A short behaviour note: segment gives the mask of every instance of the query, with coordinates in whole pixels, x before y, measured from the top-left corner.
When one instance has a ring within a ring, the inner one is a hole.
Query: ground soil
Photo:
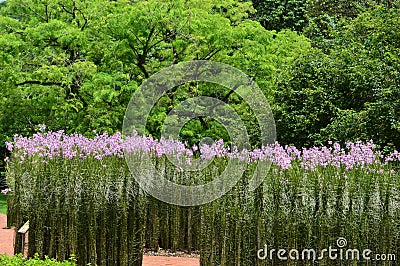
[[[146,252],[146,253],[143,259],[143,266],[167,266],[165,265],[174,266],[199,266],[200,264],[199,259],[197,254],[191,255],[176,254],[164,252],[152,253]],[[7,254],[11,256],[13,255],[14,231],[13,229],[6,229],[6,215],[0,214],[0,254]]]

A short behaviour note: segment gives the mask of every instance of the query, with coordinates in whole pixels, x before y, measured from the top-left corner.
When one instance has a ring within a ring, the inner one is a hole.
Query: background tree
[[[255,19],[260,22],[262,26],[268,30],[275,30],[279,31],[283,29],[290,29],[295,30],[300,32],[307,24],[306,12],[306,8],[307,0],[253,0],[252,2],[254,7],[257,11]]]
[[[283,31],[278,34],[268,31],[248,17],[255,12],[250,2],[239,2],[231,0],[214,1],[134,1],[111,1],[99,0],[87,2],[78,0],[37,2],[32,0],[20,1],[9,0],[1,11],[0,24],[2,50],[0,52],[0,85],[1,95],[0,118],[1,144],[16,133],[31,134],[37,124],[46,124],[51,130],[63,129],[69,132],[92,134],[92,130],[113,132],[121,129],[125,109],[130,98],[142,81],[163,68],[187,60],[215,60],[236,66],[255,79],[270,100],[274,89],[276,71],[292,61],[295,57],[308,49],[309,43],[307,39],[290,31]],[[158,135],[165,115],[180,101],[188,97],[200,95],[210,95],[230,102],[245,118],[247,113],[245,104],[226,89],[213,86],[188,84],[187,86],[166,96],[149,119],[149,134]],[[199,138],[208,132],[217,138],[220,131],[213,120],[194,122],[192,130],[186,130],[189,136],[195,131]]]
[[[294,143],[298,145],[310,145],[331,140],[345,141],[349,139],[373,140],[382,145],[394,145],[400,148],[399,137],[399,84],[398,77],[400,68],[399,59],[399,34],[396,29],[399,24],[399,9],[390,9],[383,7],[378,7],[361,14],[355,19],[340,27],[334,39],[326,47],[324,51],[315,47],[311,52],[300,59],[287,70],[291,77],[280,82],[281,89],[276,94],[276,118],[278,130],[278,135],[284,143]]]
[[[332,139],[337,140],[374,138],[378,143],[399,145],[396,138],[398,131],[398,39],[397,28],[399,11],[396,1],[387,1],[380,6],[373,2],[335,2],[326,6],[311,0],[307,2],[308,18],[323,16],[327,19],[326,30],[310,36],[314,46],[311,50],[309,40],[301,34],[284,28],[298,29],[294,25],[301,20],[302,15],[293,15],[300,19],[292,23],[286,15],[280,17],[291,26],[267,30],[252,19],[256,11],[251,2],[239,2],[231,0],[214,1],[167,1],[143,0],[132,3],[128,1],[49,1],[43,2],[10,0],[1,8],[0,25],[0,92],[0,140],[2,144],[16,133],[31,134],[37,124],[47,124],[50,129],[64,129],[68,132],[78,132],[90,135],[93,130],[113,132],[121,129],[126,106],[135,89],[147,78],[163,68],[187,60],[213,60],[229,64],[242,70],[256,81],[270,102],[273,102],[280,140],[285,143],[310,145]],[[238,95],[216,85],[190,83],[175,89],[161,99],[149,118],[147,133],[158,137],[167,113],[183,100],[196,96],[211,96],[229,103],[244,119],[251,133],[253,143],[257,144],[258,129],[249,108]],[[216,121],[206,118],[200,118],[187,124],[181,134],[182,139],[197,141],[207,135],[216,138],[228,138],[226,133]],[[292,1],[280,2],[275,0],[275,5],[294,11],[305,3]],[[270,2],[254,2],[258,12],[264,12],[261,6]]]
[[[327,40],[328,42],[335,37],[335,31],[344,24],[349,23],[347,21],[355,18],[360,14],[370,9],[373,9],[378,6],[382,6],[388,8],[398,8],[400,3],[398,0],[365,0],[361,1],[355,0],[351,0],[347,1],[343,0],[326,1],[314,0],[308,0],[306,7],[306,16],[308,23],[304,30],[304,34],[312,40],[315,40],[314,45],[323,45]]]

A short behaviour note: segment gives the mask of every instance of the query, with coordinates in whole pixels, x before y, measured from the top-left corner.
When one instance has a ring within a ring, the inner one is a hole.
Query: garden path
[[[195,258],[174,257],[154,256],[144,256],[143,261],[143,266],[200,266],[199,259]],[[5,229],[7,222],[6,215],[0,214],[0,255],[5,253],[11,256],[13,255],[13,251],[14,231],[13,229]]]
[[[199,259],[195,258],[175,257],[154,256],[146,256],[146,254],[143,258],[143,266],[195,266],[199,266],[200,264]]]
[[[7,223],[6,215],[0,214],[0,254],[2,254],[13,255],[14,231],[13,229],[3,229],[6,227]]]

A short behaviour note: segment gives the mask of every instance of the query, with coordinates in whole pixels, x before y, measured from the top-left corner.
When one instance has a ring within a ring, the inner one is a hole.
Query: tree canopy
[[[399,99],[400,43],[400,38],[398,30],[400,10],[380,6],[359,15],[354,19],[338,28],[334,37],[329,42],[325,42],[322,49],[315,48],[295,62],[288,70],[290,78],[280,81],[280,89],[276,95],[276,116],[278,123],[278,136],[287,141],[299,144],[310,144],[332,140],[344,141],[351,139],[374,140],[383,145],[393,145],[400,147]]]
[[[189,60],[215,60],[235,66],[254,78],[267,96],[271,98],[274,81],[274,73],[310,47],[309,40],[291,31],[274,32],[265,30],[258,22],[248,19],[255,11],[250,2],[227,0],[217,2],[211,1],[107,1],[18,1],[8,0],[6,6],[1,9],[0,26],[1,35],[0,86],[1,93],[0,128],[3,142],[15,133],[29,134],[34,131],[37,124],[45,124],[52,129],[64,129],[68,132],[89,133],[93,130],[113,132],[121,129],[124,112],[130,98],[138,86],[152,74],[170,65]],[[203,85],[197,90],[190,88],[177,91],[181,96],[169,95],[149,119],[149,134],[158,134],[164,117],[179,99],[196,95],[219,94],[223,99],[229,91],[223,90],[216,94],[210,86]],[[231,103],[243,114],[244,104],[232,96]],[[206,121],[206,128],[194,128],[192,134],[207,131],[215,121]],[[226,137],[216,134],[220,130],[214,129],[216,137]]]
[[[329,140],[372,139],[381,144],[399,146],[399,59],[399,12],[398,1],[334,1],[328,3],[310,0],[282,1],[276,0],[260,1],[162,0],[113,1],[99,0],[90,1],[70,0],[65,1],[9,0],[0,5],[0,139],[1,146],[15,134],[32,134],[38,124],[45,124],[52,130],[65,129],[68,133],[76,132],[92,135],[92,130],[112,132],[121,130],[125,110],[130,98],[143,81],[162,69],[177,63],[192,60],[212,60],[232,65],[250,76],[259,86],[272,105],[277,123],[278,137],[281,142],[302,145],[311,145]],[[190,83],[175,89],[162,97],[149,118],[147,129],[150,135],[159,136],[163,122],[169,111],[183,100],[195,96],[211,96],[229,103],[245,121],[251,136],[253,145],[257,145],[257,126],[246,103],[235,93],[214,84],[198,84]],[[189,122],[181,132],[182,139],[195,142],[206,136],[228,139],[227,134],[216,120],[202,117]]]

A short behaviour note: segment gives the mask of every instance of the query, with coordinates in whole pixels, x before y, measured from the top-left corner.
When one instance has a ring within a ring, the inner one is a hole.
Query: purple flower
[[[181,162],[190,165],[192,162],[191,158],[199,154],[200,158],[210,160],[218,158],[236,159],[249,162],[270,161],[282,171],[292,168],[296,164],[308,171],[315,171],[320,168],[332,167],[343,168],[349,170],[357,168],[368,169],[375,169],[390,161],[400,161],[400,153],[396,151],[384,158],[376,149],[372,141],[366,142],[346,142],[343,147],[336,143],[328,142],[328,146],[305,148],[299,149],[293,146],[282,146],[278,142],[250,150],[227,146],[222,139],[207,145],[188,147],[186,143],[170,138],[155,139],[150,136],[141,136],[135,132],[130,136],[123,139],[121,132],[110,136],[106,133],[96,135],[92,138],[88,138],[80,134],[67,134],[61,130],[56,132],[38,132],[29,138],[18,135],[14,136],[13,142],[6,142],[7,149],[12,152],[13,158],[21,163],[26,160],[47,163],[53,159],[62,158],[66,160],[82,160],[93,158],[101,161],[108,157],[122,158],[127,153],[135,153],[141,156],[145,154],[155,157],[161,157],[165,155],[172,155]]]
[[[13,149],[13,144],[11,142],[7,142],[5,143],[6,145],[7,150],[12,151]]]
[[[46,125],[44,124],[39,124],[38,127],[40,132],[44,132],[46,129]]]

